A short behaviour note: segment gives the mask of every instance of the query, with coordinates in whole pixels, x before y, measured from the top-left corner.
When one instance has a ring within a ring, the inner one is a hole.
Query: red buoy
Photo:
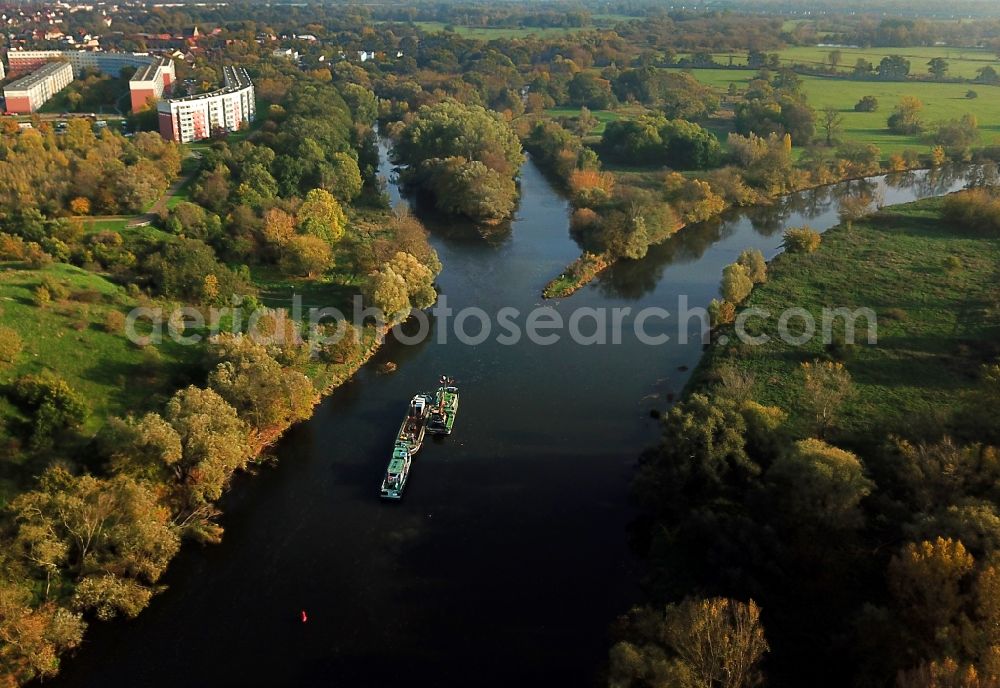
[[[308,617],[306,611],[302,609],[301,614],[301,621],[302,623],[306,623],[308,621]]]

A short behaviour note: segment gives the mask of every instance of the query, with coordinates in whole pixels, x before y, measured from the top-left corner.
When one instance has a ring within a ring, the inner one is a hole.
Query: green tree
[[[334,196],[324,189],[316,189],[309,191],[299,209],[297,216],[297,223],[299,232],[321,238],[331,244],[338,242],[343,237],[346,227],[347,219],[340,204]]]
[[[388,321],[403,319],[410,312],[409,289],[404,278],[396,273],[391,267],[387,266],[369,277],[364,289],[364,295],[367,302],[379,309],[384,313]]]
[[[907,77],[910,71],[910,61],[899,55],[890,55],[882,58],[877,69],[878,78],[885,80],[902,80]]]
[[[50,442],[62,432],[80,426],[86,418],[88,408],[83,398],[69,386],[65,380],[47,371],[37,375],[24,375],[14,382],[13,397],[18,404],[29,413],[31,429],[31,444],[36,447],[42,446]]]
[[[420,263],[413,255],[403,252],[397,252],[387,265],[395,274],[403,278],[407,285],[408,294],[410,305],[414,308],[421,309],[430,307],[436,301],[437,295],[433,285],[434,275],[429,268]]]
[[[321,167],[321,186],[328,191],[341,203],[348,203],[357,197],[361,192],[363,183],[359,166],[357,160],[344,152],[338,152],[333,154],[331,162],[327,165]]]
[[[879,105],[878,100],[875,96],[868,95],[863,97],[855,104],[854,109],[857,112],[873,112],[877,111]]]
[[[821,117],[821,126],[825,133],[826,146],[832,146],[838,134],[842,132],[844,120],[838,109],[833,107],[828,107],[823,110]]]
[[[512,179],[501,174],[480,161],[461,158],[448,158],[423,164],[426,175],[425,185],[434,195],[436,208],[446,213],[465,216],[478,222],[497,223],[512,213],[516,205],[517,188]]]
[[[497,113],[489,111],[480,106],[462,104],[454,100],[446,100],[434,105],[422,106],[411,121],[403,128],[393,148],[393,158],[414,168],[425,160],[461,157],[467,160],[480,162],[504,177],[514,177],[524,160],[519,140],[510,125]]]
[[[798,440],[789,452],[783,453],[768,470],[766,479],[772,485],[774,499],[786,509],[788,522],[797,524],[810,523],[820,530],[830,529],[839,530],[855,529],[863,525],[863,516],[859,507],[861,500],[872,492],[874,485],[865,475],[861,461],[853,453],[831,446],[818,439]]]
[[[938,57],[934,57],[928,63],[928,71],[934,78],[939,80],[942,79],[946,76],[949,69],[949,63],[944,58]]]

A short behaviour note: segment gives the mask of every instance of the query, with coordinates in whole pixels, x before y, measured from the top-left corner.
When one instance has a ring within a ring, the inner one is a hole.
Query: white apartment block
[[[224,87],[214,92],[173,99],[161,100],[157,106],[160,132],[164,138],[182,143],[208,138],[217,132],[230,132],[238,130],[243,124],[252,122],[255,117],[255,98],[253,85],[245,69],[241,67],[227,66],[224,70]]]

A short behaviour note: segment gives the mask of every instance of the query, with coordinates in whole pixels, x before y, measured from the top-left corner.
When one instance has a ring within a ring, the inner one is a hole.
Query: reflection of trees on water
[[[806,219],[813,219],[828,211],[831,206],[832,200],[835,193],[834,187],[826,186],[804,191],[788,197],[787,204],[790,210],[801,215]]]
[[[416,358],[428,343],[435,340],[436,319],[432,310],[422,312],[419,317],[425,320],[429,323],[426,334],[422,333],[420,320],[411,317],[403,323],[397,326],[406,343],[398,341],[395,336],[395,332],[391,332],[387,338],[386,345],[380,349],[375,362],[380,362],[383,358],[398,365],[403,365],[406,361]]]
[[[635,300],[654,290],[660,281],[667,266],[696,261],[700,259],[708,249],[721,240],[731,236],[740,226],[740,213],[734,219],[723,219],[719,218],[683,228],[663,242],[650,246],[646,256],[639,260],[619,260],[598,277],[597,288],[604,297]]]
[[[743,209],[740,214],[744,218],[749,221],[754,231],[762,236],[770,237],[782,231],[792,211],[785,199],[778,199],[772,205],[751,207]]]
[[[966,183],[976,178],[980,173],[981,166],[970,167],[969,166],[952,165],[916,173],[917,179],[912,187],[917,197],[922,198],[944,195],[961,183]]]
[[[436,209],[433,196],[420,190],[400,187],[400,194],[408,200],[410,206],[417,217],[432,234],[445,240],[462,242],[471,241],[484,243],[489,246],[496,247],[502,245],[512,237],[512,223],[509,219],[495,225],[483,225],[464,218],[443,214]],[[520,208],[518,205],[511,217],[515,217]]]
[[[974,188],[990,186],[996,186],[1000,181],[1000,175],[997,164],[993,163],[990,163],[972,168],[969,171],[966,184],[967,188]]]

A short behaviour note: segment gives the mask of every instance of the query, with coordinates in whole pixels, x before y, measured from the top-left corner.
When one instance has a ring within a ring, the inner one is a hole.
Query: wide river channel
[[[671,338],[658,346],[639,341],[633,328],[636,312],[649,306],[676,313],[682,296],[690,307],[705,306],[716,296],[722,269],[746,247],[758,247],[770,260],[779,250],[783,228],[807,224],[821,231],[837,223],[837,197],[862,183],[882,186],[886,205],[957,190],[983,174],[977,167],[857,181],[793,195],[769,207],[734,212],[721,219],[682,230],[642,260],[619,264],[569,299],[543,303],[540,289],[581,251],[568,230],[569,205],[529,160],[522,169],[520,205],[510,225],[485,233],[428,223],[444,268],[437,282],[451,309],[479,306],[494,319],[502,307],[518,309],[520,326],[535,307],[549,304],[567,319],[578,308],[608,309],[629,308],[620,343],[580,345],[563,329],[554,344],[499,343],[494,335],[475,347],[458,341],[452,320],[434,319],[428,341],[413,346],[389,340],[371,364],[317,407],[314,417],[291,430],[274,449],[278,464],[237,480],[223,501],[225,536],[220,546],[187,546],[162,579],[167,587],[136,620],[92,624],[84,645],[49,685],[111,687],[166,686],[591,686],[607,653],[608,624],[638,599],[640,569],[628,549],[629,483],[638,454],[657,437],[652,409],[662,409],[679,393],[702,353],[699,320],[687,323],[688,343],[680,343],[676,318],[650,317],[644,332]],[[427,443],[417,456],[404,500],[390,504],[379,501],[378,489],[399,423],[414,392],[431,391],[444,372],[454,377],[462,397],[454,435]],[[399,365],[393,374],[379,374],[376,367],[389,360]],[[406,203],[390,179],[388,190],[394,204]],[[582,318],[578,329],[592,335],[593,318]],[[469,319],[465,331],[478,333],[479,320]],[[383,149],[383,175],[392,177]]]

